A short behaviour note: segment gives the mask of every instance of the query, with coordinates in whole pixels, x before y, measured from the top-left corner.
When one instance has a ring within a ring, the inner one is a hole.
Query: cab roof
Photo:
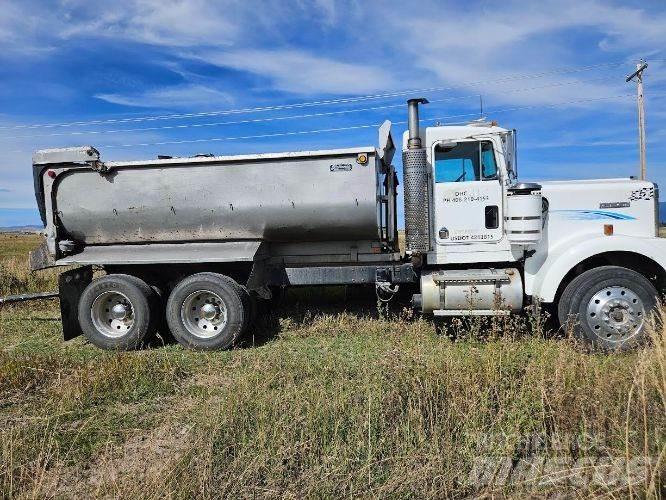
[[[437,140],[458,139],[471,138],[477,136],[482,136],[508,133],[509,130],[487,122],[477,124],[461,125],[444,125],[431,127],[421,128],[420,133],[421,137],[431,142],[433,139]],[[403,149],[407,147],[408,135],[408,131],[404,131],[402,140],[403,144]]]

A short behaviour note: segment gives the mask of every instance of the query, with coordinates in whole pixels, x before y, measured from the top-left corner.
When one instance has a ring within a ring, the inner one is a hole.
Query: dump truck
[[[407,102],[408,126],[401,139],[403,173],[400,180],[393,162],[396,147],[388,120],[379,129],[378,145],[345,149],[225,156],[162,157],[143,161],[106,162],[93,146],[42,150],[32,156],[36,199],[44,226],[44,242],[30,257],[32,270],[66,265],[58,280],[64,339],[85,335],[91,343],[106,349],[133,349],[145,343],[165,319],[170,331],[180,344],[196,350],[231,348],[253,321],[257,299],[267,299],[284,287],[373,286],[384,301],[408,289],[414,310],[434,317],[514,314],[545,306],[584,343],[606,350],[630,349],[645,341],[647,327],[666,283],[666,240],[658,237],[658,189],[655,183],[632,178],[541,182],[519,182],[517,164],[517,133],[491,122],[477,121],[461,126],[420,127],[419,108],[426,99],[412,99]],[[405,252],[398,247],[398,189],[404,190]],[[105,271],[93,280],[93,268]]]

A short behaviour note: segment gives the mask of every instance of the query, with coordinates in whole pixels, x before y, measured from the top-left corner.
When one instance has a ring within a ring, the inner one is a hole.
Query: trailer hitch
[[[399,291],[399,284],[392,285],[393,274],[390,268],[380,268],[382,267],[376,269],[375,278],[375,282],[376,294],[379,301],[386,303],[391,301]]]

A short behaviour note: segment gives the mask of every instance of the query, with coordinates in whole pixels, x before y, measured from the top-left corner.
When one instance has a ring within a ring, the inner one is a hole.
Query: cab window
[[[435,149],[435,179],[436,183],[449,182],[464,182],[497,179],[497,169],[492,142],[487,141],[479,142],[463,142],[452,144],[436,144]]]

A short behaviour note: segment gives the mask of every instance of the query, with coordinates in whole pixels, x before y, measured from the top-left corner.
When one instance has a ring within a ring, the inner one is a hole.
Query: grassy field
[[[379,313],[372,294],[357,296],[338,289],[324,293],[292,294],[271,312],[266,312],[242,346],[227,352],[193,353],[165,340],[136,353],[102,352],[79,339],[62,343],[57,301],[38,302],[0,309],[0,497],[61,498],[97,496],[127,498],[188,497],[273,498],[338,497],[424,498],[495,496],[658,497],[662,494],[666,444],[666,334],[655,330],[651,347],[632,354],[591,355],[565,336],[553,337],[540,318],[510,318],[436,325],[397,308]],[[0,241],[0,294],[55,288],[55,273],[33,276],[25,270],[25,251],[36,242],[35,238],[1,236]]]

